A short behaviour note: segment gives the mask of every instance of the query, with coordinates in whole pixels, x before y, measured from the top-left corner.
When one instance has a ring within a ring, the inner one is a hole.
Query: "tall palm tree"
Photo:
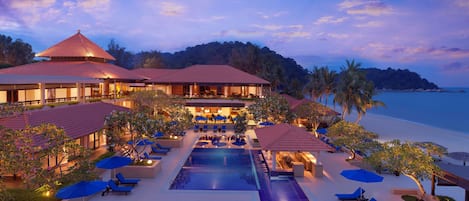
[[[377,100],[373,100],[373,96],[376,94],[374,86],[372,82],[368,82],[364,85],[363,90],[362,98],[363,104],[360,105],[356,107],[356,108],[358,115],[356,120],[355,123],[359,123],[359,122],[366,113],[367,110],[376,107],[385,107],[385,106],[384,102]]]
[[[352,61],[346,60],[346,68],[342,68],[342,73],[338,82],[336,89],[336,93],[334,99],[334,103],[338,103],[342,108],[342,119],[344,119],[346,114],[350,114],[352,109],[356,109],[360,116],[357,118],[357,122],[361,119],[361,115],[365,114],[367,109],[382,104],[378,101],[375,101],[371,98],[374,94],[374,86],[372,82],[367,80],[364,72],[360,71],[361,63],[356,63],[353,59]]]
[[[313,69],[313,70],[309,75],[309,80],[305,88],[306,93],[310,95],[311,97],[311,99],[318,101],[320,98],[324,93],[324,84],[323,79],[321,74],[321,70],[316,65]]]
[[[327,106],[329,95],[333,93],[334,91],[335,86],[336,82],[337,74],[335,71],[331,70],[329,70],[327,66],[325,66],[320,68],[320,74],[322,78],[323,96],[325,96],[325,103]]]

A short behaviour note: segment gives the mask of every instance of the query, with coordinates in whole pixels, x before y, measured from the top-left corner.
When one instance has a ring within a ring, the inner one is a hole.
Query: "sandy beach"
[[[448,152],[462,151],[469,152],[469,134],[435,127],[428,125],[418,123],[377,114],[367,113],[359,123],[368,130],[379,134],[379,140],[386,141],[395,139],[399,139],[403,141],[409,141],[416,142],[429,141],[434,142],[448,148]],[[350,121],[355,121],[356,117],[356,114],[351,114],[345,118]]]

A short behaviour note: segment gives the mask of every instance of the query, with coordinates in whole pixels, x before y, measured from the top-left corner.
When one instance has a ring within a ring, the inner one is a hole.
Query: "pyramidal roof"
[[[43,51],[35,55],[41,57],[47,57],[51,58],[56,57],[84,57],[101,58],[107,60],[115,60],[115,58],[100,47],[96,44],[80,33],[79,29],[76,34],[66,39]]]

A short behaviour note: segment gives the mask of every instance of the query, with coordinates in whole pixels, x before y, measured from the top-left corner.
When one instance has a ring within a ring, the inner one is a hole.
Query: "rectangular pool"
[[[244,149],[205,148],[194,148],[191,154],[188,158],[171,185],[169,189],[194,190],[259,190],[255,171],[249,151]]]

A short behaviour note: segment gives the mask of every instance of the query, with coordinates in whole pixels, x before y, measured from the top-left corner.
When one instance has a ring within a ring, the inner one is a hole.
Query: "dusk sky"
[[[0,0],[0,34],[8,35],[15,39],[19,38],[33,46],[33,51],[39,52],[76,33],[77,30],[105,49],[112,38],[120,45],[135,53],[144,50],[156,50],[166,52],[183,51],[186,47],[214,41],[249,41],[260,46],[266,46],[284,56],[293,58],[305,68],[326,65],[335,70],[340,70],[346,59],[354,59],[362,63],[363,67],[394,68],[406,68],[416,72],[440,86],[469,86],[469,0],[409,0],[377,1],[347,0],[343,1],[315,0],[192,0],[159,1],[99,0],[66,1],[52,0]]]

